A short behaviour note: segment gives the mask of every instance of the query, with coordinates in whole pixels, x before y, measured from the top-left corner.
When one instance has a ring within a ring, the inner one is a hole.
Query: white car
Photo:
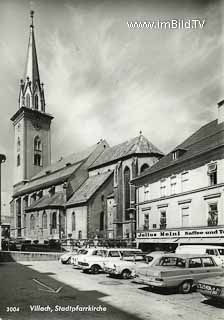
[[[104,263],[104,271],[110,275],[113,276],[119,276],[124,279],[129,279],[135,277],[140,269],[146,267],[148,267],[154,265],[159,262],[159,259],[163,256],[163,252],[161,251],[156,251],[154,252],[150,252],[152,253],[146,255],[142,255],[142,259],[138,259],[140,258],[139,253],[136,257],[135,253],[130,256],[124,257],[120,260],[115,262],[110,261]]]
[[[72,259],[75,255],[77,255],[79,249],[77,248],[76,248],[71,251],[67,252],[60,257],[59,260],[62,264],[70,264]]]
[[[138,249],[120,248],[113,248],[109,249],[104,249],[98,252],[96,255],[88,256],[87,257],[83,256],[78,260],[78,266],[84,271],[89,272],[95,274],[97,274],[104,269],[104,263],[109,262],[113,262],[120,261],[120,259],[124,256],[122,255],[126,255],[131,252],[134,253],[135,251],[136,256],[141,255],[142,251]]]
[[[78,253],[71,258],[71,263],[74,267],[79,268],[79,266],[78,262],[84,255],[84,257],[89,256],[96,255],[103,249],[101,248],[97,248],[93,247],[95,248],[83,248],[78,251]]]

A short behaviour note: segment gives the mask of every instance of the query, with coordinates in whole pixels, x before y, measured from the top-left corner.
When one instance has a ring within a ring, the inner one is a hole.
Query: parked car
[[[197,283],[197,291],[198,291],[204,296],[208,298],[217,300],[224,301],[224,276],[219,276],[215,277],[211,277],[206,279],[199,280]]]
[[[107,273],[112,276],[119,276],[124,279],[128,279],[136,277],[135,276],[141,268],[148,267],[153,265],[158,262],[162,255],[164,255],[164,252],[160,251],[154,251],[156,252],[152,252],[149,254],[139,254],[138,252],[136,256],[134,253],[128,253],[128,256],[124,255],[120,260],[116,261],[117,262],[113,261],[104,262],[104,266],[103,270]]]
[[[224,267],[224,247],[220,246],[212,245],[181,245],[177,247],[175,253],[180,254],[206,254],[212,256],[218,265],[223,265]]]
[[[72,257],[78,254],[78,251],[81,249],[77,248],[75,248],[71,251],[67,252],[60,257],[59,261],[63,264],[70,264],[71,262]]]
[[[90,256],[94,256],[100,253],[102,249],[103,248],[99,248],[93,247],[91,248],[83,248],[79,250],[78,254],[73,256],[71,260],[72,265],[77,268],[79,268],[80,267],[78,262],[79,262],[80,258],[82,260],[83,255],[85,257]]]
[[[105,262],[113,261],[119,261],[122,257],[124,255],[130,253],[135,253],[136,256],[142,254],[142,251],[138,249],[124,248],[111,248],[109,249],[104,249],[100,251],[95,255],[84,257],[84,256],[78,260],[78,264],[80,268],[84,271],[89,272],[95,274],[100,273],[98,272],[103,271]]]
[[[175,254],[166,254],[160,259],[159,263],[151,267],[141,268],[138,273],[138,283],[144,284],[152,287],[169,288],[177,287],[181,293],[187,293],[191,292],[193,286],[195,286],[195,281],[201,279],[224,274],[224,268],[218,266],[212,256],[202,255],[195,255],[193,254],[189,255],[185,254],[181,255]]]

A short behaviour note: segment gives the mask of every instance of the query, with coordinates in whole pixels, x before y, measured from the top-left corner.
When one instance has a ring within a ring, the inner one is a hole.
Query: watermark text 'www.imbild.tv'
[[[149,30],[156,29],[161,29],[159,30],[166,29],[197,29],[197,28],[201,29],[205,26],[206,20],[207,19],[172,19],[170,20],[147,20],[141,21],[135,20],[131,21],[127,21],[127,24],[128,28],[133,29],[151,29]]]

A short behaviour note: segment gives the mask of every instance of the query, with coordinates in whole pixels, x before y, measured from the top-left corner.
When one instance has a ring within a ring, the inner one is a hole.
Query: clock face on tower
[[[41,126],[39,122],[37,121],[33,121],[33,126],[36,130],[40,130],[41,128]]]

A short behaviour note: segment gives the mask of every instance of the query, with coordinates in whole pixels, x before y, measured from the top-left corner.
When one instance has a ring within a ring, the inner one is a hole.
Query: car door
[[[211,277],[215,276],[220,275],[221,271],[219,267],[218,267],[214,261],[215,260],[211,257],[202,257],[202,260],[204,268],[207,274],[207,277]]]
[[[207,277],[206,276],[207,271],[206,268],[204,268],[202,261],[203,260],[199,257],[194,257],[189,259],[189,269],[191,278],[195,280],[203,278]]]

